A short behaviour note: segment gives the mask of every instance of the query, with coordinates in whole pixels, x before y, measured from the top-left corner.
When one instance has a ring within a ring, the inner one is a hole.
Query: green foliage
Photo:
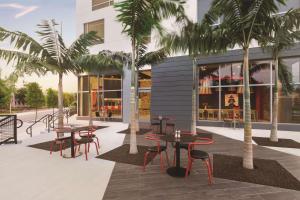
[[[0,79],[0,108],[7,108],[10,102],[11,94],[10,90],[7,86],[5,82],[5,81]]]
[[[18,89],[17,89],[15,94],[15,98],[20,102],[18,103],[24,104],[22,105],[26,104],[25,98],[26,96],[27,91],[25,87],[23,87]]]
[[[63,104],[64,102],[64,107],[68,107],[72,105],[76,100],[76,94],[72,93],[64,93],[63,95],[64,99]]]
[[[48,90],[47,88],[46,95],[46,104],[48,108],[54,108],[58,106],[58,95],[57,91],[52,89],[53,88],[49,88]]]
[[[37,83],[34,82],[26,84],[26,93],[25,97],[26,103],[27,105],[33,108],[39,108],[45,105],[45,100],[44,95],[41,88],[40,87]]]

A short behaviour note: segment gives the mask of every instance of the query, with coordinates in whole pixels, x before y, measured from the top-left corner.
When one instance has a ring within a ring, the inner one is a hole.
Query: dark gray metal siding
[[[174,116],[176,119],[176,126],[181,129],[188,130],[190,129],[191,115],[192,107],[191,103],[192,99],[192,64],[191,60],[187,57],[184,58],[180,57],[178,58],[168,59],[168,61],[158,65],[152,67],[152,80],[151,111],[151,115],[154,116],[161,115],[166,116]]]

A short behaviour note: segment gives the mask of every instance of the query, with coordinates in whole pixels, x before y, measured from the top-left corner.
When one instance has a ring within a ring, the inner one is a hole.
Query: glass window
[[[250,84],[271,84],[270,66],[271,62],[267,61],[252,61],[250,64],[250,71],[249,69],[250,77]]]
[[[270,86],[254,86],[250,87],[251,107],[252,111],[251,112],[251,118],[253,122],[270,122],[270,115],[271,117],[270,109],[271,105],[270,102],[271,98],[270,93]]]
[[[221,81],[221,85],[242,85],[243,83],[243,78],[242,64],[240,63],[235,63],[231,64],[232,63],[228,64],[221,65],[220,70]]]
[[[92,9],[93,11],[99,9],[110,6],[111,5],[113,5],[114,1],[112,0],[92,0]]]
[[[200,120],[219,120],[219,88],[207,88],[209,89],[204,91],[206,92],[201,92],[201,88],[199,88],[199,111],[198,115]]]
[[[151,102],[150,104],[151,100],[151,93],[149,92],[140,92],[139,95],[139,118],[143,120],[150,120],[150,110]]]
[[[300,83],[300,58],[291,58],[289,59],[283,59],[283,64],[287,70],[288,71],[289,71],[291,76],[293,77],[291,78],[293,83]]]
[[[294,88],[294,90],[292,94],[286,96],[283,94],[281,90],[279,90],[279,97],[278,116],[278,122],[281,123],[300,123],[300,85],[295,85]]]
[[[241,86],[237,87],[222,87],[221,90],[221,99],[220,97],[221,103],[221,119],[224,120],[233,119],[234,115],[236,119],[241,120],[243,119],[243,87]]]
[[[79,115],[82,116],[88,116],[89,114],[89,93],[85,92],[86,93],[79,93],[79,113],[80,111]]]
[[[90,76],[90,86],[92,91],[97,91],[98,87],[98,77],[96,76]]]
[[[151,88],[152,84],[152,80],[151,79],[152,75],[151,74],[151,70],[146,70],[144,71],[140,71],[139,74],[139,88]]]
[[[89,91],[88,76],[81,76],[79,77],[78,78],[78,91]]]
[[[108,116],[112,118],[121,118],[122,116],[122,98],[121,91],[112,91],[108,92],[104,92],[104,109],[107,110]]]
[[[104,90],[121,90],[121,75],[105,75],[104,78]]]
[[[97,32],[97,36],[101,39],[99,43],[104,43],[104,19],[100,19],[102,20],[98,20],[93,22],[85,23],[84,26],[84,33],[87,33],[93,31]]]
[[[217,64],[213,64],[215,65],[204,65],[199,67],[199,86],[201,87],[218,86],[219,84],[219,65]]]

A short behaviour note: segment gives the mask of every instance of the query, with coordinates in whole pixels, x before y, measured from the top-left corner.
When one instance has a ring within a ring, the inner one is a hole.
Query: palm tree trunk
[[[275,82],[274,89],[273,104],[272,123],[272,127],[270,136],[270,140],[274,142],[278,142],[277,130],[278,128],[278,87],[279,83],[278,74],[278,56],[275,56]]]
[[[91,85],[90,80],[90,76],[88,76],[88,78],[89,86],[88,84],[89,90],[89,101],[88,99],[89,105],[89,126],[93,126],[93,122],[92,109],[92,104],[91,99],[92,101]]]
[[[249,78],[249,48],[245,46],[244,51],[244,65],[243,63],[244,69],[243,73],[244,77],[244,104],[245,108],[244,109],[245,113],[244,126],[244,141],[243,160],[243,167],[249,169],[253,169],[253,153],[252,138],[252,134],[251,113],[250,93]]]
[[[138,81],[139,73],[139,69],[137,69],[135,79],[136,95],[136,131],[140,131],[139,120],[139,92]]]
[[[130,101],[130,149],[129,153],[132,154],[137,154],[138,152],[136,138],[136,104],[135,106],[136,101],[135,78],[136,74],[135,73],[135,39],[132,39],[132,58],[131,77],[131,82]]]
[[[64,125],[64,120],[63,103],[63,87],[62,83],[63,79],[63,74],[61,73],[59,73],[59,77],[58,90],[58,128],[62,128]]]
[[[196,105],[196,91],[197,85],[196,87],[197,82],[196,73],[197,75],[196,70],[196,60],[197,59],[193,58],[193,81],[192,85],[193,83],[192,94],[192,115],[191,126],[191,130],[192,134],[196,134],[197,133],[196,128],[196,115],[197,117],[196,112],[197,112]]]

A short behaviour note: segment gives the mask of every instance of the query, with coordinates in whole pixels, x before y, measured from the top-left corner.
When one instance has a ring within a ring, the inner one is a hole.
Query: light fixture
[[[199,89],[199,94],[212,94],[211,88],[208,86],[210,86],[209,81],[210,81],[207,77],[205,78],[200,80],[200,83],[201,85]]]

